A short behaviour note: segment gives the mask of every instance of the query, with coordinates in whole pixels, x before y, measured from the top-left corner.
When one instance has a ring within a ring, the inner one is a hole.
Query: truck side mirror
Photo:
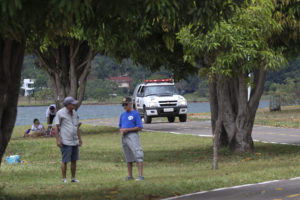
[[[137,96],[138,97],[143,97],[143,94],[142,93],[138,93]]]

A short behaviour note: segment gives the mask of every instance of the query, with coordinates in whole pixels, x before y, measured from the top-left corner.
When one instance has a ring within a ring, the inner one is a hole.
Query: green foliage
[[[84,17],[84,14],[89,13],[90,4],[90,0],[77,1],[59,0],[40,1],[30,0],[0,0],[0,16],[1,20],[0,27],[0,35],[5,38],[8,38],[24,42],[27,40],[28,43],[32,38],[37,36],[41,38],[46,34],[53,36],[66,33],[70,30],[70,25],[76,21]]]
[[[91,98],[99,101],[103,101],[109,98],[109,95],[116,92],[118,87],[118,85],[114,82],[107,79],[102,80],[98,79],[94,80],[92,80],[87,82],[85,95],[87,98]]]
[[[267,75],[267,80],[266,84],[277,83],[283,83],[287,78],[296,79],[298,76],[299,78],[300,70],[300,57],[298,56],[297,58],[291,61],[290,61],[288,65],[283,67],[278,71],[269,72]],[[268,90],[268,88],[270,87],[266,87],[267,92]]]
[[[290,105],[299,104],[300,100],[300,79],[299,77],[295,79],[287,78],[282,84],[278,83],[272,83],[270,86],[270,90],[268,94],[273,95],[278,95],[281,97],[281,101],[283,105]]]
[[[105,56],[97,55],[92,62],[92,76],[93,76],[99,79],[104,79],[110,77],[116,76],[129,75],[132,79],[140,81],[144,80],[144,79],[149,77],[151,74],[151,72],[140,65],[137,65],[134,63],[129,59],[124,59],[120,62],[119,62],[114,59],[107,56]]]
[[[249,73],[255,69],[268,69],[273,70],[278,68],[286,61],[282,54],[282,48],[272,48],[268,43],[274,33],[280,32],[282,29],[281,25],[274,19],[272,14],[275,8],[271,1],[256,0],[236,10],[236,12],[229,20],[223,20],[211,30],[206,33],[201,32],[201,23],[195,26],[191,25],[182,28],[178,34],[178,38],[185,48],[185,61],[195,64],[195,62],[200,60],[205,66],[209,67],[208,74],[222,74],[230,77],[235,74],[244,73]]]
[[[134,64],[130,59],[123,59],[120,63],[109,57],[99,55],[95,57],[92,63],[92,72],[89,79],[100,79],[104,80],[108,77],[126,75],[130,76],[132,80],[130,85],[129,94],[128,91],[117,91],[121,94],[131,95],[135,87],[146,79],[162,79],[172,77],[173,75],[172,71],[168,70],[169,69],[162,68],[158,71],[152,72],[146,69],[143,66]],[[190,93],[194,92],[199,89],[198,85],[202,80],[196,75],[192,76],[190,75],[183,80],[177,84],[178,89],[186,92]],[[208,88],[203,88],[207,92]],[[201,94],[207,93],[205,92],[201,92]]]
[[[299,47],[300,45],[300,5],[299,0],[276,0],[274,1],[276,8],[276,9],[274,13],[273,14],[275,19],[280,23],[283,28],[284,29],[280,32],[274,34],[271,40],[272,45],[276,47],[284,47],[283,52],[286,57],[290,59],[292,59],[298,56],[300,51]]]
[[[122,2],[114,9],[114,13],[108,15],[108,19],[99,28],[99,33],[102,29],[106,29],[102,36],[103,47],[108,55],[119,60],[130,57],[133,61],[142,65],[153,71],[159,70],[162,67],[171,71],[176,80],[184,78],[191,74],[196,74],[198,69],[183,60],[184,51],[181,45],[176,38],[176,34],[182,26],[192,23],[199,23],[203,31],[207,30],[212,25],[219,21],[220,17],[228,18],[233,12],[236,6],[243,2],[242,0],[224,0],[226,1],[214,0],[178,1],[173,0],[163,0],[159,1],[145,1],[135,4],[135,8],[131,9],[132,5]],[[107,8],[109,11],[113,5],[111,3]]]
[[[26,56],[25,56],[21,75],[22,79],[32,79],[36,80],[34,82],[35,93],[36,92],[43,89],[48,88],[49,83],[49,80],[45,72],[36,66],[37,66],[37,60],[35,56],[33,55],[28,55]]]
[[[208,80],[204,80],[200,82],[198,88],[199,88],[196,92],[197,95],[201,97],[209,97],[209,84]]]
[[[300,93],[299,89],[300,85],[299,75],[300,71],[300,57],[299,57],[294,60],[290,62],[288,66],[283,67],[280,71],[270,72],[267,74],[267,78],[265,86],[265,93],[271,95],[279,95],[281,98],[282,104],[298,104],[300,101]]]
[[[35,80],[34,85],[35,91],[44,90],[42,89],[48,88],[48,78],[46,74],[45,73],[41,73],[40,75],[39,73]]]
[[[36,57],[33,55],[26,55],[24,58],[22,69],[22,74],[21,72],[22,79],[26,78],[35,79],[41,70],[37,69],[35,63],[36,65]]]
[[[53,95],[51,89],[47,88],[45,89],[41,89],[34,93],[34,97],[38,100],[43,100],[43,101],[48,99],[52,97]]]

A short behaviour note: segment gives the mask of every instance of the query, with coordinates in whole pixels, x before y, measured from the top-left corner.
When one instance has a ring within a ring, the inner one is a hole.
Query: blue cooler
[[[18,155],[13,155],[11,156],[7,156],[6,159],[5,159],[8,164],[20,163],[21,161],[20,160],[20,156]]]

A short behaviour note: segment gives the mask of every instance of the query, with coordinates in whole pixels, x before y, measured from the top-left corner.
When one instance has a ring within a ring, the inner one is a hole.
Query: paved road
[[[213,191],[206,192],[201,192],[192,194],[184,195],[180,197],[176,197],[165,199],[166,200],[225,200],[300,200],[300,178],[296,178],[298,179],[291,180],[275,181],[256,184],[252,184],[240,186],[229,188],[217,189]]]
[[[187,134],[206,136],[211,136],[211,126],[210,121],[189,121],[185,123],[181,123],[177,122],[173,123],[168,123],[160,121],[156,121],[151,124],[144,124],[144,130],[153,131],[167,132]],[[288,144],[300,145],[300,129],[292,129],[271,127],[259,126],[254,126],[252,135],[254,140],[268,142]],[[110,118],[108,119],[87,120],[83,123],[94,125],[112,126],[117,127],[118,125],[118,118]]]
[[[202,192],[175,197],[168,199],[177,200],[300,200],[300,178],[292,180],[283,180],[269,183],[253,184],[224,189],[218,189],[207,192]],[[176,134],[187,134],[211,137],[211,126],[210,121],[189,121],[185,123],[168,123],[160,121],[157,121],[151,124],[144,124],[144,130],[150,131],[169,132]],[[292,129],[271,127],[259,126],[254,126],[252,135],[254,140],[270,143],[291,144],[296,145],[300,145],[300,129]],[[84,121],[83,123],[94,125],[112,126],[117,127],[118,125],[118,119],[101,119],[99,120],[92,120]]]

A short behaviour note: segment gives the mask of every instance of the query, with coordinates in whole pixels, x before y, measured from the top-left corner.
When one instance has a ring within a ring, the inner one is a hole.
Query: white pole
[[[251,85],[249,82],[248,87],[248,102],[250,98],[251,86]],[[251,73],[249,73],[248,77],[249,75],[249,78],[250,82],[251,82]],[[250,56],[248,56],[248,62],[250,60]]]

